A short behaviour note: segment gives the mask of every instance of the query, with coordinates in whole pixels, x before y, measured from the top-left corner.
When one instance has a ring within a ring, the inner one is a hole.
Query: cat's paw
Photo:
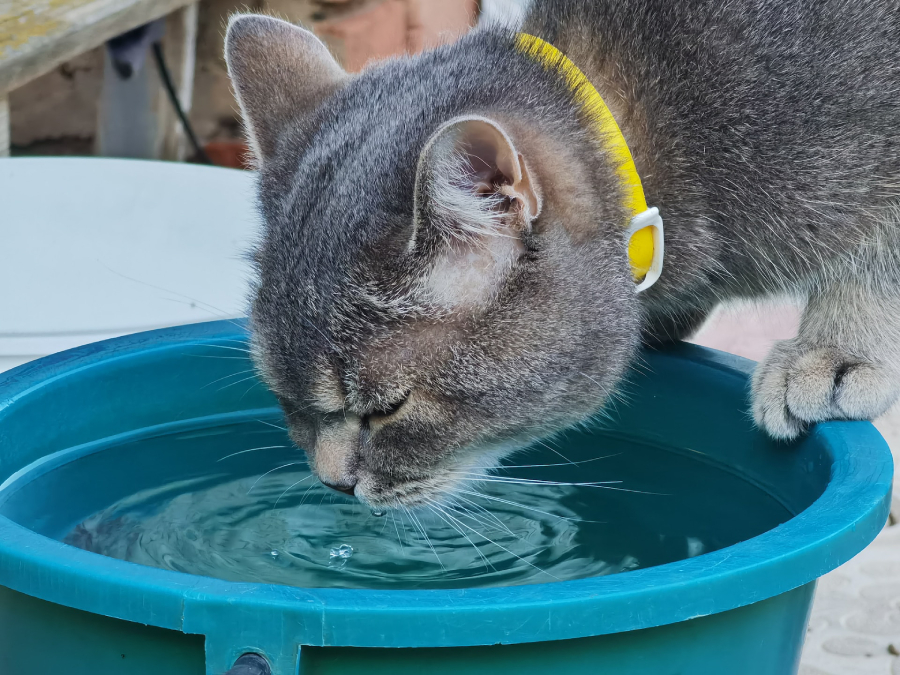
[[[757,424],[777,439],[792,439],[801,434],[809,423],[835,419],[873,419],[887,410],[897,398],[900,391],[900,382],[894,370],[850,355],[832,347],[813,347],[801,344],[796,339],[777,343],[765,360],[757,367],[753,380],[753,413]]]

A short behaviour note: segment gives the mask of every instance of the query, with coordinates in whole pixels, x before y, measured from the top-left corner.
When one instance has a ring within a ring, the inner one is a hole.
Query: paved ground
[[[889,524],[870,547],[855,558],[820,581],[805,645],[800,675],[900,675],[900,525]],[[739,354],[755,360],[762,358],[774,340],[792,337],[797,331],[798,311],[786,305],[774,308],[749,307],[721,312],[714,316],[696,339],[698,343]],[[900,406],[877,421],[876,425],[891,445],[896,460],[900,460]],[[896,477],[891,521],[900,524],[900,478]]]

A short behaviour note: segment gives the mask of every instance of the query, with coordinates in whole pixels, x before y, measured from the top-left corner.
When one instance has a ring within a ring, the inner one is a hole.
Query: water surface
[[[262,419],[123,442],[64,465],[42,479],[59,488],[56,506],[69,497],[76,520],[47,515],[41,522],[46,533],[90,551],[149,566],[224,579],[313,587],[374,588],[457,588],[527,584],[611,574],[667,563],[723,548],[763,532],[787,520],[792,515],[764,491],[699,456],[674,452],[609,436],[572,433],[560,450],[572,464],[542,447],[515,455],[495,479],[474,484],[442,508],[374,514],[357,501],[326,489],[310,474],[302,453],[292,447],[276,419]]]

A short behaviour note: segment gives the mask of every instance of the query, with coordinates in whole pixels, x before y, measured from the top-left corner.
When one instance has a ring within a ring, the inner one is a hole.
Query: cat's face
[[[261,374],[283,405],[292,439],[305,450],[320,480],[377,508],[426,504],[479,477],[513,449],[591,415],[603,407],[635,350],[638,332],[638,310],[618,225],[622,217],[613,181],[596,180],[597,167],[535,121],[454,96],[438,73],[421,75],[428,63],[394,62],[350,79],[310,33],[270,18],[245,16],[231,22],[225,48],[229,65],[260,166],[260,199],[267,226],[255,256],[258,274],[251,319],[254,357]]]

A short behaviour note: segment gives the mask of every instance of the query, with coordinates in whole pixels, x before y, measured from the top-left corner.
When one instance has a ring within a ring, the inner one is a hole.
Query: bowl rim
[[[890,507],[893,461],[886,442],[869,422],[832,422],[815,425],[806,440],[824,448],[833,459],[831,479],[822,495],[807,509],[773,529],[732,546],[692,558],[615,575],[498,588],[435,590],[386,590],[307,588],[225,581],[143,566],[84,551],[40,535],[0,515],[0,585],[50,602],[139,623],[209,636],[227,630],[251,648],[274,630],[296,645],[374,647],[427,647],[508,644],[577,638],[659,626],[741,607],[790,591],[841,565],[867,546],[885,525]],[[0,444],[2,448],[4,418],[22,398],[37,393],[44,385],[101,363],[217,338],[230,339],[246,337],[234,321],[216,321],[145,332],[83,346],[0,373]],[[733,385],[745,386],[754,362],[706,348],[683,344],[661,354],[691,363],[691,367],[712,369]]]

